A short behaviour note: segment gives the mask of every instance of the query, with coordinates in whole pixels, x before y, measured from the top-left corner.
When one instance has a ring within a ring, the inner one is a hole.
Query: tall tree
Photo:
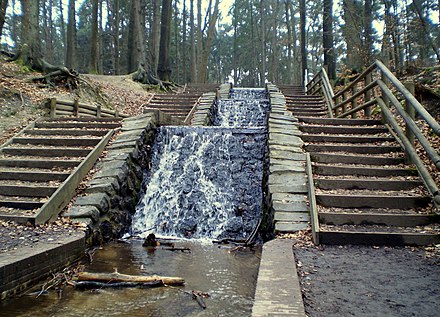
[[[41,49],[41,45],[39,33],[39,0],[22,0],[21,5],[23,14],[22,25],[21,38],[22,42],[22,46],[19,58],[21,59],[24,64],[28,65],[37,70],[41,69],[41,65],[43,57]]]
[[[159,57],[157,73],[159,77],[162,81],[171,81],[170,52],[170,41],[172,10],[172,0],[163,0],[162,3],[161,26],[160,40],[159,51]]]
[[[303,85],[306,79],[307,67],[307,59],[306,38],[306,9],[305,0],[299,0],[300,20],[300,34],[301,38],[300,42],[301,48],[300,46],[301,56],[301,82]]]
[[[76,23],[75,4],[75,0],[69,0],[68,13],[68,19],[66,39],[66,44],[65,63],[66,67],[71,68],[76,68]]]
[[[8,3],[8,0],[1,0],[0,3],[0,36],[2,35],[4,23],[5,23],[6,16],[6,12]]]
[[[98,73],[98,60],[99,56],[98,37],[98,16],[99,0],[92,0],[92,13],[91,22],[90,45],[90,51],[89,68],[89,72],[94,74]]]
[[[154,74],[157,75],[157,71],[159,58],[159,48],[161,29],[161,0],[152,0],[153,8],[153,18],[151,28],[149,46],[151,67]]]
[[[190,0],[190,82],[194,83],[195,82],[197,81],[197,77],[196,58],[196,52],[195,37],[195,33],[194,10],[194,0]]]
[[[334,51],[333,34],[333,0],[324,0],[323,7],[323,38],[324,60],[324,64],[327,68],[329,79],[334,80],[336,79],[336,64]],[[366,0],[366,2],[369,1],[371,0]]]

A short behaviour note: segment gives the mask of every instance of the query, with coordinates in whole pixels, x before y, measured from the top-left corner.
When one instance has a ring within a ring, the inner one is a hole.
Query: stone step
[[[0,159],[0,166],[5,167],[13,167],[36,168],[42,169],[63,168],[70,168],[75,167],[81,163],[81,161],[72,159],[68,160],[48,160],[26,159],[19,159],[15,158],[13,159]]]
[[[305,150],[309,152],[345,152],[349,153],[370,154],[382,154],[401,151],[400,146],[389,146],[382,145],[380,146],[374,145],[368,146],[370,145],[332,145],[310,144],[305,144]]]
[[[404,162],[404,158],[400,157],[395,157],[370,156],[366,156],[343,154],[332,154],[328,153],[312,152],[310,154],[312,161],[320,163],[336,163],[353,164],[376,165],[395,165],[400,164]]]
[[[17,144],[43,145],[52,146],[95,146],[102,140],[97,138],[39,138],[35,137],[31,138],[27,137],[15,137],[12,139],[12,143]]]
[[[387,133],[389,132],[387,128],[383,126],[379,127],[359,126],[339,126],[317,125],[300,125],[300,130],[304,132],[314,134],[318,133],[333,134],[374,134]]]
[[[36,186],[14,185],[0,185],[0,195],[9,196],[32,197],[49,197],[55,192],[58,187],[54,186]]]
[[[325,207],[348,208],[388,208],[403,209],[421,207],[426,207],[432,201],[432,197],[420,196],[396,196],[386,195],[388,196],[380,195],[347,195],[325,194],[316,194],[316,199],[317,203]]]
[[[69,173],[55,172],[51,172],[31,171],[27,172],[23,171],[18,172],[14,171],[5,171],[0,173],[0,180],[16,180],[34,182],[40,182],[59,181],[63,181],[70,175]]]
[[[84,157],[89,154],[91,150],[89,149],[67,148],[63,147],[57,148],[45,148],[41,147],[37,148],[26,147],[22,148],[16,147],[9,147],[2,149],[2,153],[10,155],[19,156],[27,156],[50,157]]]
[[[392,137],[374,136],[345,136],[347,135],[340,136],[334,135],[312,134],[304,134],[300,137],[306,142],[312,142],[335,143],[369,143],[388,142],[392,142],[396,140]]]
[[[440,215],[436,214],[407,214],[385,213],[381,213],[381,210],[378,210],[374,213],[360,213],[346,212],[342,213],[334,212],[320,212],[318,215],[320,223],[324,224],[341,226],[344,225],[377,225],[401,227],[407,227],[424,226],[435,223],[440,222]]]
[[[378,190],[393,191],[406,190],[421,186],[423,186],[423,182],[420,181],[410,180],[370,179],[315,179],[315,183],[317,187],[323,190],[342,189],[357,189]]]
[[[359,167],[345,166],[341,166],[321,165],[317,164],[312,167],[315,174],[331,176],[332,175],[345,175],[368,176],[384,177],[395,176],[414,176],[418,175],[417,170],[413,169],[401,168],[391,168],[369,167],[365,167],[361,166]]]
[[[310,124],[325,125],[334,125],[339,126],[343,125],[350,126],[381,126],[382,124],[380,120],[364,119],[354,119],[332,118],[326,118],[306,117],[298,117],[298,121]]]

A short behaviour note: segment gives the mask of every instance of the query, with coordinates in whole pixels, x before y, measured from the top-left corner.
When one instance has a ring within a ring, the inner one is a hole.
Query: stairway
[[[149,109],[159,110],[172,116],[183,121],[189,113],[203,93],[208,92],[214,92],[218,88],[218,84],[189,84],[183,92],[175,93],[155,94],[148,104],[144,105],[144,108]]]
[[[74,191],[77,186],[61,193],[57,190],[67,182],[70,187],[75,183],[79,183],[83,177],[93,165],[111,136],[110,131],[121,126],[120,119],[114,118],[70,117],[52,119],[43,118],[36,121],[0,147],[0,219],[17,221],[23,223],[41,223],[57,215],[61,207],[60,203],[70,200],[68,193]],[[64,198],[53,201],[55,207],[49,203],[56,193]]]
[[[311,102],[318,109],[317,97],[304,95],[299,97],[293,96],[288,107],[299,120],[306,152],[310,153],[316,197],[318,226],[315,232],[320,244],[408,245],[423,245],[440,242],[439,227],[440,216],[433,212],[433,203],[414,166],[405,163],[403,150],[381,121],[369,119],[337,119],[324,117],[320,110],[309,111]]]

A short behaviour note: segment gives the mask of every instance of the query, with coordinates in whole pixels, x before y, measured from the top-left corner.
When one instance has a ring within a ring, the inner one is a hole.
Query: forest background
[[[242,86],[259,86],[268,81],[276,83],[301,83],[306,75],[314,73],[325,64],[330,78],[335,80],[337,74],[359,72],[377,57],[399,75],[434,65],[440,61],[439,0],[329,0],[315,1],[293,0],[127,0],[0,0],[0,30],[2,34],[2,49],[4,53],[22,53],[24,48],[29,51],[22,62],[36,67],[35,61],[40,60],[55,65],[63,65],[83,73],[117,75],[142,71],[141,81],[153,84],[157,78],[182,84],[190,82],[196,83],[232,81]]]

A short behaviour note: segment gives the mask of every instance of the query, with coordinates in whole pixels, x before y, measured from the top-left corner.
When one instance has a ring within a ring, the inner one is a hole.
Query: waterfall
[[[132,234],[145,235],[152,232],[162,235],[192,238],[208,238],[213,239],[230,238],[245,239],[253,229],[261,215],[263,196],[262,185],[267,136],[266,129],[266,113],[270,107],[267,99],[255,100],[228,100],[217,102],[217,109],[225,109],[224,104],[228,105],[228,111],[219,111],[214,114],[214,123],[218,126],[204,127],[187,127],[165,126],[159,128],[152,150],[151,169],[146,174],[143,186],[144,190],[136,209],[131,228]],[[254,91],[264,98],[264,90]],[[247,98],[253,98],[251,93],[247,92]]]

